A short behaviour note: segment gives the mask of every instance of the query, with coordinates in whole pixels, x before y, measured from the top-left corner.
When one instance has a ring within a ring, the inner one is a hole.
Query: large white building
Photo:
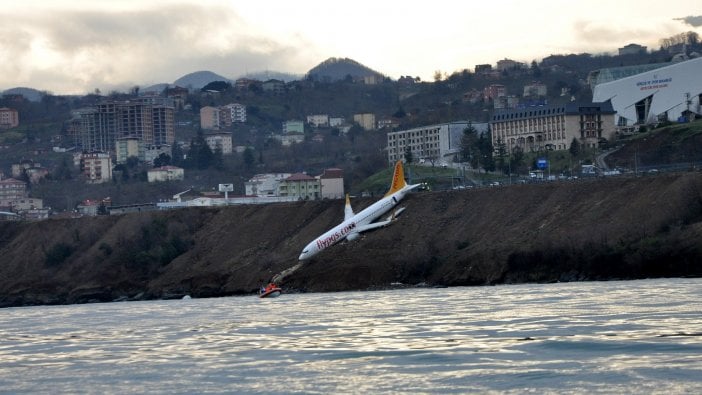
[[[602,139],[611,139],[615,133],[614,117],[615,113],[610,102],[598,103],[581,103],[571,102],[560,106],[542,106],[526,107],[495,112],[491,118],[490,127],[493,147],[497,150],[500,144],[505,144],[505,148],[511,153],[517,147],[526,152],[534,152],[546,149],[553,150],[565,150],[569,148],[571,143],[574,138],[587,147],[597,147]]]
[[[465,121],[455,122],[425,126],[402,131],[390,132],[387,135],[387,150],[389,163],[393,163],[398,160],[403,159],[408,149],[411,151],[413,158],[436,160],[447,162],[451,162],[453,158],[460,150],[460,146],[463,133],[470,125],[479,133],[485,133],[488,128],[488,123],[473,123]]]
[[[702,94],[702,57],[680,62],[610,82],[596,85],[593,92],[593,101],[598,102],[611,101],[613,109],[617,112],[615,121],[618,126],[623,126],[646,123],[650,123],[662,120],[677,121],[681,116],[698,115],[702,114],[701,108]]]

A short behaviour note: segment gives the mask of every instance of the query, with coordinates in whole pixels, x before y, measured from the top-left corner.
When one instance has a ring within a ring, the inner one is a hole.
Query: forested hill
[[[286,204],[198,208],[117,216],[45,221],[33,223],[7,222],[0,224],[0,306],[94,302],[181,297],[185,294],[198,297],[253,294],[262,283],[276,277],[287,292],[309,292],[377,289],[395,284],[448,286],[530,282],[597,280],[702,275],[702,172],[690,172],[641,177],[624,177],[589,181],[531,184],[447,192],[416,192],[402,202],[408,208],[394,225],[368,233],[354,241],[333,246],[299,267],[297,257],[305,244],[343,219],[343,200],[310,201]],[[373,202],[373,198],[354,200],[354,208],[359,210]]]
[[[333,82],[345,79],[349,77],[353,79],[361,79],[372,76],[382,78],[382,74],[371,69],[349,58],[330,58],[311,69],[307,74],[308,78],[315,80],[327,82]]]

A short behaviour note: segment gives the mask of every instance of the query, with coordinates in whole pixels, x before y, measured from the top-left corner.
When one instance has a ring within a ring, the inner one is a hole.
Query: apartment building
[[[136,137],[124,137],[116,140],[115,145],[115,155],[117,164],[122,164],[126,163],[129,157],[136,157],[141,161],[145,161],[145,148],[143,143]]]
[[[220,107],[220,123],[225,126],[230,126],[235,123],[245,123],[247,118],[246,106],[242,104],[236,103],[232,103]]]
[[[311,200],[320,198],[321,187],[318,179],[302,173],[294,173],[285,179],[280,181],[278,188],[278,196],[289,197],[293,197],[302,200]]]
[[[204,136],[204,138],[209,148],[214,152],[219,149],[223,155],[232,154],[232,133],[221,132],[219,133],[211,133]]]
[[[174,143],[175,139],[175,115],[174,108],[164,105],[154,105],[152,108],[152,116],[151,121],[153,125],[153,137],[151,141],[144,141],[145,145],[170,145]]]
[[[200,125],[202,129],[211,130],[218,130],[220,127],[220,123],[219,108],[210,106],[205,106],[200,109]]]
[[[22,199],[27,197],[27,186],[25,182],[12,178],[8,178],[0,180],[0,207],[12,207],[14,202]]]
[[[88,153],[82,153],[80,156],[80,166],[81,172],[89,183],[102,183],[110,181],[112,178],[112,163],[110,155],[104,152],[92,152]]]
[[[610,139],[615,133],[614,111],[610,102],[601,103],[570,103],[560,106],[542,106],[500,111],[493,114],[490,126],[493,146],[497,149],[500,144],[505,144],[509,152],[518,147],[527,152],[533,152],[547,149],[554,150],[565,150],[569,148],[573,138],[588,147],[597,147],[601,138]]]
[[[281,80],[273,79],[262,82],[262,88],[264,92],[270,92],[277,95],[285,92],[285,82]]]
[[[337,127],[343,125],[345,122],[345,118],[341,117],[330,117],[329,120],[329,126],[332,127]]]
[[[404,158],[408,149],[415,160],[425,159],[446,162],[452,161],[454,156],[460,152],[460,146],[464,131],[471,126],[481,133],[485,133],[488,127],[488,123],[474,123],[466,121],[430,125],[401,131],[387,133],[387,144],[388,162],[393,163]]]
[[[326,127],[330,125],[330,120],[328,115],[326,114],[317,114],[315,115],[308,115],[307,118],[307,123],[310,124],[315,127]]]
[[[147,170],[147,176],[148,182],[159,182],[177,180],[184,180],[184,169],[179,167],[171,166],[163,166]]]
[[[0,109],[0,129],[7,129],[19,126],[19,118],[18,111],[14,109],[4,107]]]
[[[305,139],[305,135],[301,133],[294,132],[290,133],[281,135],[273,135],[272,138],[276,140],[280,141],[283,146],[290,146],[293,144],[302,143]]]
[[[166,98],[140,98],[122,101],[107,100],[94,106],[73,111],[68,133],[72,135],[75,144],[78,148],[87,151],[114,152],[116,139],[130,137],[138,138],[144,145],[172,145],[175,138],[174,108]]]
[[[360,114],[353,114],[353,121],[359,124],[363,129],[368,131],[376,129],[376,119],[374,114],[370,113],[364,113]]]
[[[289,173],[270,173],[268,174],[258,174],[254,176],[245,183],[245,192],[246,196],[277,196],[279,183],[292,175]]]
[[[506,58],[501,60],[497,61],[496,65],[496,69],[501,72],[504,71],[526,69],[527,67],[525,63],[519,62]]]
[[[246,106],[238,103],[233,103],[217,107],[207,106],[200,108],[200,122],[201,128],[211,130],[218,130],[224,127],[229,127],[236,123],[245,123],[247,118]]]
[[[506,87],[501,84],[492,84],[483,88],[483,98],[485,101],[494,100],[507,95]]]
[[[523,91],[523,97],[545,97],[547,94],[547,87],[544,83],[538,82],[533,82],[524,86]]]

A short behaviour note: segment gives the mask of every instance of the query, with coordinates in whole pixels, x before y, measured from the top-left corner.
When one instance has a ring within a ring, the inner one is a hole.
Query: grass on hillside
[[[422,166],[414,164],[404,164],[404,175],[408,183],[427,183],[430,187],[440,183],[446,183],[451,184],[451,179],[461,177],[460,170],[452,168],[444,168],[437,166],[433,167],[429,166]],[[369,177],[358,185],[354,187],[354,192],[359,193],[366,192],[375,195],[385,193],[389,188],[394,168],[393,164]]]
[[[12,130],[4,131],[0,133],[0,144],[13,144],[17,143],[21,141],[25,138],[25,133],[19,131],[15,129],[16,130]]]

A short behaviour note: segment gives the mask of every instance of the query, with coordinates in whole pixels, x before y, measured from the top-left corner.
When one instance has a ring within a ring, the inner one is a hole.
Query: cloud
[[[84,93],[99,88],[103,90],[116,86],[144,85],[152,83],[171,82],[188,73],[199,70],[210,70],[231,78],[262,70],[298,71],[309,60],[300,58],[301,48],[307,47],[312,57],[315,53],[314,47],[302,37],[293,35],[279,39],[270,36],[256,26],[246,21],[231,8],[214,5],[203,7],[191,4],[174,4],[151,9],[114,11],[109,13],[92,10],[55,10],[50,13],[25,14],[18,16],[0,15],[4,21],[0,28],[0,90],[17,86],[29,86],[58,93]],[[3,80],[1,75],[12,76],[12,80]]]
[[[579,19],[573,24],[574,38],[573,44],[580,48],[589,48],[593,51],[609,52],[615,50],[618,46],[625,45],[632,42],[652,47],[656,46],[660,39],[666,35],[675,34],[679,29],[675,28],[672,23],[661,23],[655,26],[635,27]]]
[[[675,18],[673,19],[677,21],[681,21],[684,23],[693,27],[698,27],[702,26],[702,16],[686,16],[688,17],[680,18]]]

